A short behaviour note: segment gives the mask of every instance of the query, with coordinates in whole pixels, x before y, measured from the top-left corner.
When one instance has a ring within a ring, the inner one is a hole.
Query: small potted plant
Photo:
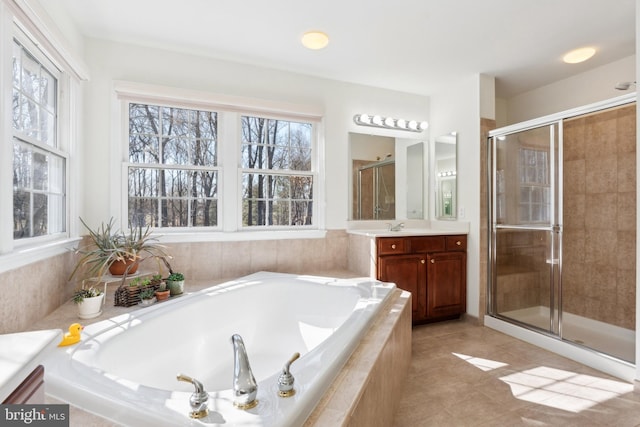
[[[75,291],[73,296],[73,300],[78,309],[78,316],[82,319],[90,319],[99,316],[102,312],[102,308],[104,300],[104,292],[94,287],[89,287],[87,288],[83,287]]]
[[[179,295],[183,293],[184,289],[184,274],[177,272],[172,272],[166,280],[168,286],[170,290],[170,295]]]
[[[147,288],[140,291],[140,303],[138,303],[142,306],[148,306],[154,304],[156,301],[155,293],[153,288]]]
[[[167,286],[165,282],[160,282],[158,289],[155,292],[156,297],[158,301],[163,301],[168,299],[170,295],[170,290]]]

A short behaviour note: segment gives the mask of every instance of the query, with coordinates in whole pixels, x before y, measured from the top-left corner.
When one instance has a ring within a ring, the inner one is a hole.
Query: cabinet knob
[[[421,261],[422,264],[425,264],[425,260],[423,258]]]
[[[392,244],[391,247],[392,249],[396,249],[396,245],[394,244]]]
[[[459,241],[456,241],[456,245],[461,246],[461,241],[457,240]]]
[[[434,261],[436,260],[432,259],[429,261],[433,264],[436,262]]]

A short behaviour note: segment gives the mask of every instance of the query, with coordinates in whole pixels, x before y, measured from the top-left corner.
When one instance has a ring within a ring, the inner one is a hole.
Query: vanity
[[[350,214],[347,229],[349,236],[349,270],[386,282],[393,282],[399,288],[412,294],[412,322],[418,324],[457,318],[466,312],[467,250],[468,222],[458,221],[457,188],[457,132],[451,132],[428,141],[418,134],[415,138],[349,133],[352,168],[349,200]]]
[[[349,230],[350,248],[353,249],[350,261],[351,267],[356,271],[382,281],[395,283],[398,288],[412,293],[412,317],[413,325],[457,318],[466,311],[466,265],[467,235],[468,231],[463,222],[459,227],[448,229],[407,229],[397,232],[382,230]]]

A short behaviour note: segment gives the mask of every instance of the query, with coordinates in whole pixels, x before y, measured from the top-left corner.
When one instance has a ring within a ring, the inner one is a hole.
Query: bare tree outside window
[[[242,210],[242,226],[297,226],[312,225],[313,199],[313,177],[311,160],[312,150],[312,124],[248,116],[242,116]]]
[[[209,227],[218,225],[218,178],[217,155],[217,113],[164,106],[131,103],[129,107],[129,165],[128,180],[129,187],[128,208],[129,220],[134,226],[173,227]]]

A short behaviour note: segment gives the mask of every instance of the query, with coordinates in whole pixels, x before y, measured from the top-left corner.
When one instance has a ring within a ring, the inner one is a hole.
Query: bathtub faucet
[[[234,406],[240,409],[247,410],[255,407],[258,403],[256,399],[257,393],[257,383],[251,370],[245,346],[241,336],[235,333],[231,338],[234,350],[234,377],[233,382]]]

